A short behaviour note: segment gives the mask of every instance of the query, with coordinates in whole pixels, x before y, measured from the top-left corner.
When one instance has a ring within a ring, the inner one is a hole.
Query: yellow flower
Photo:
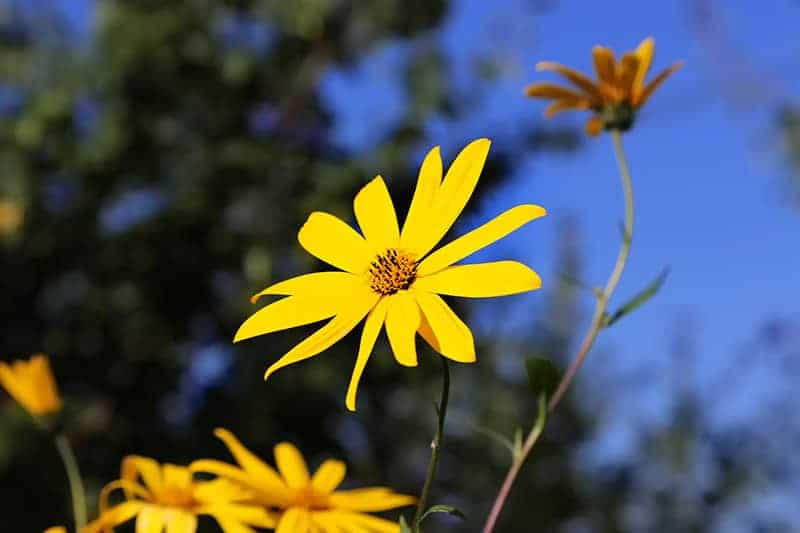
[[[194,480],[192,472],[188,468],[169,464],[160,465],[155,460],[139,456],[129,456],[123,460],[120,479],[106,485],[100,495],[100,517],[85,528],[81,533],[107,533],[120,524],[136,518],[136,531],[142,533],[195,533],[199,515],[208,515],[214,518],[225,533],[254,533],[252,526],[262,528],[275,528],[275,519],[264,508],[247,504],[252,495],[245,489],[225,480],[202,481]],[[125,497],[124,501],[113,507],[109,507],[108,500],[110,493],[121,488]]]
[[[15,361],[10,365],[4,362],[0,362],[0,384],[9,394],[13,398],[32,415],[38,417],[57,413],[61,408],[61,402],[57,386],[47,356],[38,354],[31,357],[29,361],[19,360]]]
[[[61,526],[56,526],[58,527],[51,527],[45,530],[43,533],[67,533],[67,529],[65,527]]]
[[[413,504],[416,498],[396,493],[387,487],[377,487],[336,491],[346,474],[346,464],[337,460],[326,460],[312,476],[301,453],[292,444],[284,442],[275,446],[274,453],[278,472],[249,451],[231,432],[220,428],[214,432],[226,445],[237,462],[239,467],[215,460],[198,460],[189,467],[193,470],[215,474],[245,487],[254,494],[254,502],[280,513],[275,533],[305,533],[328,532],[351,533],[396,533],[400,531],[399,524],[367,513],[380,512]]]
[[[604,129],[625,131],[633,125],[636,111],[643,106],[652,94],[668,77],[682,66],[683,62],[677,62],[661,72],[646,85],[645,80],[650,68],[654,54],[654,39],[650,37],[642,41],[636,50],[626,52],[618,63],[611,48],[596,45],[593,49],[594,65],[597,81],[573,69],[554,62],[541,62],[536,65],[538,71],[553,71],[564,77],[576,87],[577,91],[550,83],[536,83],[526,86],[526,96],[554,100],[544,111],[546,118],[568,110],[591,110],[595,114],[587,121],[586,130],[589,135],[596,136]]]
[[[441,355],[457,362],[470,363],[476,360],[472,333],[439,295],[470,297],[494,297],[538,289],[542,285],[539,276],[526,266],[513,260],[453,266],[459,261],[546,213],[542,207],[529,204],[519,205],[431,253],[452,226],[473,193],[487,157],[490,144],[488,138],[471,142],[460,152],[442,180],[442,162],[439,147],[431,149],[422,164],[415,192],[402,231],[399,226],[392,200],[380,175],[363,187],[354,199],[354,210],[361,234],[332,214],[313,212],[299,231],[298,241],[310,254],[343,271],[319,272],[300,276],[272,285],[254,296],[253,302],[263,295],[283,295],[287,296],[258,311],[242,324],[235,336],[234,342],[260,335],[327,319],[331,320],[291,350],[266,370],[265,379],[280,368],[317,355],[341,339],[366,317],[359,349],[346,398],[347,409],[355,410],[358,383],[384,323],[395,359],[403,366],[417,366],[416,336],[417,332]]]

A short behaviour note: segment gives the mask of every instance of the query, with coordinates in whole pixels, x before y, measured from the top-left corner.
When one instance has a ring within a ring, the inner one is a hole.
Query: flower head
[[[67,529],[65,527],[61,526],[57,526],[55,527],[51,527],[45,530],[44,533],[67,533]]]
[[[190,465],[192,470],[211,473],[246,487],[253,495],[254,502],[280,514],[275,533],[311,533],[321,531],[335,531],[343,533],[380,532],[399,533],[399,524],[369,514],[414,504],[415,498],[397,493],[386,487],[379,487],[348,490],[336,490],[346,476],[346,465],[339,460],[325,460],[314,474],[310,475],[304,458],[292,444],[284,442],[275,446],[274,454],[278,472],[253,454],[230,432],[224,429],[218,429],[214,432],[226,445],[237,462],[239,467],[215,460],[199,460]]]
[[[188,468],[169,464],[160,465],[155,460],[139,456],[129,456],[123,460],[120,479],[106,485],[100,495],[100,517],[85,528],[81,533],[107,533],[120,524],[136,518],[136,530],[151,533],[195,533],[197,526],[197,516],[208,515],[214,518],[225,533],[254,533],[252,527],[271,528],[275,526],[274,517],[261,507],[246,503],[251,497],[248,490],[225,480],[202,481],[193,479],[193,474]],[[111,507],[107,501],[114,490],[122,490],[125,498],[123,502]]]
[[[61,401],[57,386],[47,356],[40,354],[32,356],[29,360],[17,360],[9,364],[0,361],[0,384],[10,395],[15,400],[33,416],[38,417],[54,414],[61,410]]]
[[[439,148],[431,149],[422,164],[416,188],[404,225],[400,229],[392,201],[383,179],[379,176],[363,187],[354,199],[354,210],[361,234],[332,214],[314,211],[299,231],[298,242],[312,255],[341,270],[307,274],[274,284],[254,296],[253,301],[264,295],[282,295],[287,296],[256,312],[242,324],[235,336],[234,342],[276,331],[330,319],[326,324],[292,349],[266,370],[265,379],[278,369],[317,355],[341,339],[366,318],[346,399],[347,408],[355,411],[358,383],[380,332],[384,325],[395,360],[403,366],[417,366],[416,336],[418,332],[437,353],[457,362],[470,363],[476,360],[472,333],[439,295],[470,297],[494,297],[538,289],[541,285],[538,274],[515,260],[463,265],[454,264],[544,214],[545,210],[538,205],[524,204],[510,209],[488,222],[432,252],[454,223],[474,191],[491,145],[488,139],[478,139],[461,151],[442,179],[443,169]]]
[[[596,45],[593,49],[594,65],[597,81],[573,69],[554,62],[541,62],[536,65],[537,70],[556,72],[568,80],[578,91],[550,83],[535,83],[525,87],[526,96],[554,100],[545,110],[545,116],[550,117],[567,110],[591,110],[595,114],[587,121],[586,130],[590,136],[598,135],[603,129],[625,131],[631,127],[635,119],[636,111],[643,106],[652,94],[668,77],[682,66],[682,62],[677,62],[662,71],[646,85],[645,79],[650,69],[654,53],[654,39],[650,37],[642,41],[635,51],[625,52],[619,62],[615,60],[613,51],[606,47]]]

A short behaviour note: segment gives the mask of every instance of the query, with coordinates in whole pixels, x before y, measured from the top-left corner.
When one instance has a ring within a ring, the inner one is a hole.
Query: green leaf
[[[437,513],[445,513],[459,518],[462,520],[466,520],[466,517],[463,512],[453,506],[438,504],[439,505],[434,505],[427,509],[420,519],[420,524],[427,517],[432,514]]]
[[[604,319],[603,327],[608,327],[612,325],[623,317],[637,309],[653,297],[660,290],[668,275],[669,269],[665,268],[654,280],[638,293],[634,297]]]
[[[512,460],[515,456],[515,446],[509,439],[499,432],[487,427],[474,424],[472,423],[474,430],[490,438],[507,449],[508,449],[512,456]]]
[[[530,387],[536,396],[543,394],[548,398],[555,390],[560,379],[560,372],[551,361],[545,358],[533,356],[526,359],[526,368]]]
[[[400,533],[412,533],[412,531],[410,527],[406,521],[404,516],[402,515],[401,514],[399,521],[400,529]]]

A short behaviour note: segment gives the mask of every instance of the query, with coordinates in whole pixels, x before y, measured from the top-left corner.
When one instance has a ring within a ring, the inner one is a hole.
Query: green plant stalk
[[[619,282],[628,260],[632,241],[634,221],[634,201],[631,176],[622,144],[621,133],[617,130],[612,130],[611,134],[622,183],[625,205],[624,234],[614,267],[602,292],[597,297],[597,301],[588,331],[581,344],[578,352],[548,403],[548,412],[552,413],[559,404],[586,358],[603,326],[609,301]],[[494,528],[516,478],[518,474],[542,432],[544,424],[536,424],[527,437],[519,454],[515,457],[498,494],[483,529],[483,533],[491,533]]]
[[[80,532],[87,525],[86,504],[85,491],[76,459],[68,440],[65,435],[59,433],[54,438],[55,445],[63,462],[67,475],[70,489],[73,508],[73,515],[76,532]]]
[[[418,501],[416,510],[412,524],[413,530],[416,533],[421,532],[420,523],[425,510],[428,497],[434,480],[442,446],[444,433],[444,427],[449,397],[450,380],[448,363],[444,357],[440,357],[442,364],[442,389],[440,402],[437,409],[437,413],[438,419],[436,432],[433,440],[431,443],[431,455],[427,469],[426,477],[420,497]]]

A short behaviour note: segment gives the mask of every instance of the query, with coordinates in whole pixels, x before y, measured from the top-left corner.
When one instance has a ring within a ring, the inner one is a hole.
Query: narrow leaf
[[[404,516],[402,515],[401,514],[399,521],[400,529],[400,533],[412,533],[412,531],[410,527],[406,521]]]
[[[668,275],[669,269],[665,268],[653,281],[631,299],[604,319],[604,327],[608,327],[635,310],[652,298],[660,290]]]
[[[420,523],[427,517],[432,514],[437,513],[445,513],[457,517],[462,520],[466,520],[466,517],[463,512],[453,506],[438,504],[439,505],[434,505],[427,509],[420,519]]]

